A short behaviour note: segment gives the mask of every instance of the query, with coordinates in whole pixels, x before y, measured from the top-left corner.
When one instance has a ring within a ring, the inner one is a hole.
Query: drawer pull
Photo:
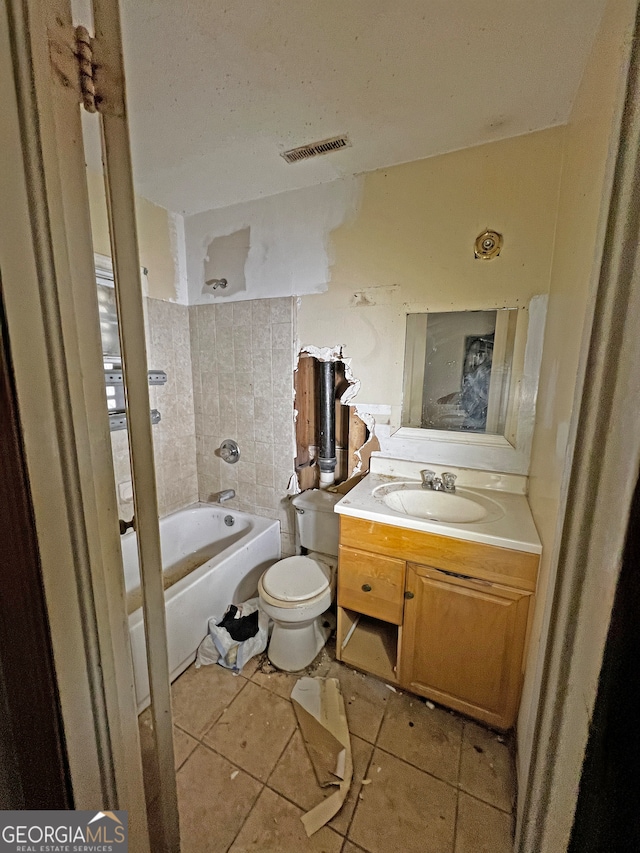
[[[413,592],[409,591],[405,591],[404,596],[405,599],[412,599],[415,597]]]
[[[370,584],[366,584],[366,583],[362,585],[362,591],[367,592],[371,592],[372,590],[372,588]]]

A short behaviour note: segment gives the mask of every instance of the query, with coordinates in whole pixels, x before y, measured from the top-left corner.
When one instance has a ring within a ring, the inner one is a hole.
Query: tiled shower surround
[[[294,469],[293,382],[294,302],[292,298],[270,299],[187,307],[155,299],[147,299],[149,368],[167,371],[167,385],[150,387],[151,406],[161,411],[161,422],[152,428],[160,517],[199,500],[207,500],[222,489],[233,488],[237,497],[225,505],[281,521],[283,557],[294,553],[293,516],[286,492]],[[130,480],[127,434],[125,430],[112,433],[113,458],[117,484]],[[225,464],[217,454],[224,438],[235,438],[241,449],[240,461],[234,465]],[[133,503],[119,500],[120,517],[129,519],[133,512]]]
[[[294,298],[271,299],[193,306],[189,308],[199,498],[204,500],[223,489],[234,488],[237,497],[226,505],[280,521],[283,557],[294,553],[293,516],[287,496],[287,488],[294,469],[293,380]],[[241,455],[238,463],[231,465],[219,459],[218,449],[225,438],[233,438],[239,443]]]
[[[149,368],[163,370],[167,373],[167,383],[163,386],[150,386],[151,408],[157,408],[161,414],[161,422],[152,428],[159,513],[161,517],[198,500],[194,412],[190,354],[188,309],[184,306],[148,297],[146,301],[148,331],[147,350]],[[111,433],[115,475],[117,484],[130,480],[128,443],[126,429]],[[129,520],[133,513],[133,502],[123,502],[118,494],[120,517]]]

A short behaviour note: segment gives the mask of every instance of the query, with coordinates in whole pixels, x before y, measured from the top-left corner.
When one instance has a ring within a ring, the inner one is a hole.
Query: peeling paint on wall
[[[186,250],[189,287],[189,304],[199,304],[320,293],[327,290],[330,279],[333,257],[330,239],[331,232],[354,219],[359,208],[363,179],[353,177],[190,216],[185,219]],[[217,290],[213,293],[203,292],[205,277],[205,260],[209,255],[208,250],[214,240],[231,235],[244,229],[250,229],[250,243],[244,270],[246,290]]]

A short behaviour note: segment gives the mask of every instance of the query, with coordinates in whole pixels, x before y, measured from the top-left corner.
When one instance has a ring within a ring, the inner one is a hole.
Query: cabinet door
[[[470,578],[460,578],[433,568],[409,564],[407,568],[407,592],[410,597],[405,602],[405,616],[401,656],[400,681],[407,689],[428,697],[499,728],[510,728],[515,722],[522,680],[522,662],[530,594]]]

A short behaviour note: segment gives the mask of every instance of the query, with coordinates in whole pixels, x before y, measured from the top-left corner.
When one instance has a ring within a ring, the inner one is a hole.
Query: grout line
[[[467,724],[463,719],[460,742],[455,788],[456,788],[456,794],[455,815],[453,833],[453,842],[452,851],[455,853],[457,842],[458,823],[460,799],[460,777],[462,762],[462,758],[464,739],[464,735]]]
[[[231,849],[235,843],[239,835],[242,831],[246,823],[249,819],[260,797],[263,792],[265,787],[264,783],[262,783],[262,786],[258,792],[254,801],[251,807],[238,830],[238,831],[233,838],[230,844],[226,849],[225,853]]]
[[[206,729],[198,738],[202,741],[205,737],[221,719],[224,714],[229,710],[247,686],[247,680],[243,679],[245,683],[240,688],[231,700],[228,705],[225,706],[216,717],[214,721]]]
[[[294,729],[281,752],[278,757],[274,763],[272,768],[267,777],[265,784],[267,787],[270,779],[292,740],[298,730],[297,717],[296,719],[296,724]]]
[[[374,748],[399,761],[416,770],[429,776],[435,780],[444,784],[452,788],[457,791],[459,786],[454,782],[449,781],[438,776],[434,773],[419,766],[394,753],[387,749],[376,744]]]
[[[461,787],[459,790],[466,795],[477,801],[498,811],[511,817],[515,813],[510,810],[505,809],[489,801],[484,799],[480,796],[465,789]]]

